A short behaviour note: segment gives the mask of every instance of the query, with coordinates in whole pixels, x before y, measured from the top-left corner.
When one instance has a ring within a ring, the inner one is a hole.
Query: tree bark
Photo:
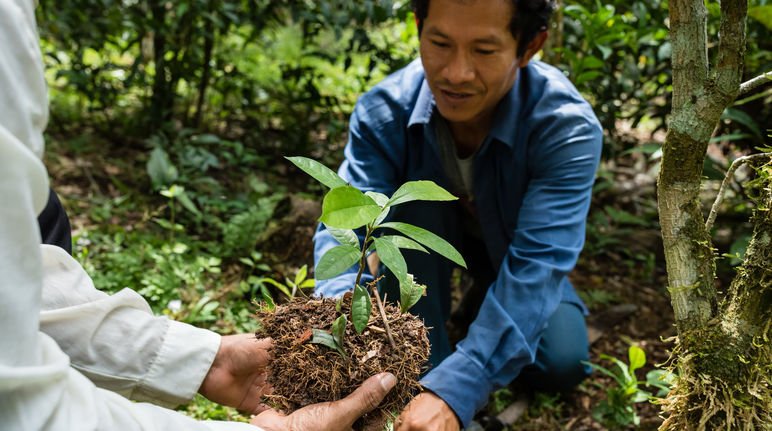
[[[672,48],[673,92],[672,115],[665,143],[658,185],[658,204],[667,266],[669,289],[678,332],[674,353],[679,373],[676,387],[662,404],[667,417],[660,430],[772,429],[772,405],[770,340],[772,319],[772,197],[768,171],[764,197],[754,215],[755,231],[744,262],[723,303],[719,304],[714,283],[714,257],[710,233],[705,225],[699,196],[703,162],[708,142],[724,109],[736,98],[741,83],[745,44],[745,17],[747,13],[747,0],[722,0],[721,7],[720,39],[714,69],[709,68],[706,10],[703,0],[674,0],[669,3]]]

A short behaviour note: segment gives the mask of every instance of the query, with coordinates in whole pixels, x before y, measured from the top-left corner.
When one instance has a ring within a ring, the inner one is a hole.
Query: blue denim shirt
[[[466,427],[477,411],[487,403],[489,393],[513,380],[525,366],[534,362],[538,342],[547,322],[561,301],[574,303],[587,312],[565,275],[573,269],[585,239],[585,221],[602,144],[602,130],[590,106],[560,71],[539,61],[531,61],[527,67],[520,69],[514,85],[497,107],[491,131],[478,151],[474,163],[474,195],[482,232],[493,266],[498,272],[497,279],[489,288],[476,320],[471,324],[467,337],[458,344],[454,352],[424,377],[423,385],[446,401]],[[444,187],[449,186],[430,121],[435,105],[419,59],[391,75],[360,98],[351,117],[349,138],[339,175],[356,187],[390,195],[404,182],[414,180],[432,180]],[[329,297],[338,296],[352,288],[357,271],[353,268],[332,280],[317,281],[317,292]],[[316,262],[330,248],[338,244],[321,224],[314,238]],[[362,281],[371,281],[373,277],[366,275]]]

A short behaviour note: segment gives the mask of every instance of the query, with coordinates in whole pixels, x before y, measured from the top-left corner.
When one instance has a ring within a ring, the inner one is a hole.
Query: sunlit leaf
[[[642,368],[645,364],[645,353],[640,347],[636,346],[631,346],[628,351],[630,367],[630,372],[633,373],[637,369]]]
[[[361,256],[361,252],[358,248],[348,245],[340,245],[330,249],[320,258],[315,270],[315,278],[318,280],[325,280],[336,276],[350,267],[359,260]]]
[[[352,322],[357,333],[360,335],[367,325],[371,314],[372,304],[368,291],[363,287],[359,285],[356,285],[354,290],[351,308]]]
[[[401,292],[400,300],[402,312],[405,312],[411,308],[424,295],[427,286],[416,283],[411,274],[408,274],[409,282],[404,292],[405,293]]]
[[[446,241],[435,234],[426,230],[406,223],[398,222],[387,222],[378,227],[385,228],[391,228],[411,238],[426,247],[436,252],[466,269],[466,264],[460,253],[451,245]]]
[[[331,333],[335,342],[342,348],[344,345],[345,334],[345,330],[347,322],[347,318],[345,314],[342,314],[334,321],[331,329]]]
[[[386,204],[386,206],[394,206],[403,203],[416,200],[433,201],[445,201],[456,200],[457,198],[438,185],[431,181],[411,181],[404,184],[393,194],[391,198]]]
[[[371,197],[380,207],[384,207],[389,200],[389,197],[381,193],[371,191],[367,191],[364,195]]]
[[[373,199],[365,195],[357,189],[351,186],[346,186],[333,189],[325,196],[322,207],[322,215],[319,219],[327,226],[342,229],[356,229],[374,221],[381,212],[381,208],[377,205]]]
[[[324,185],[331,189],[338,187],[346,186],[347,182],[344,180],[333,171],[322,164],[314,160],[304,157],[296,156],[294,157],[284,157],[289,161]]]
[[[295,286],[300,286],[301,283],[306,279],[307,275],[307,265],[303,265],[298,271],[298,272],[295,277],[295,281],[294,282]]]

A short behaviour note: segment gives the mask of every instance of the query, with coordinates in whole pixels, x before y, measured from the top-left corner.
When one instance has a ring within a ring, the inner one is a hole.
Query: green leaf
[[[768,30],[772,31],[772,5],[765,5],[763,6],[759,6],[753,7],[748,9],[748,15],[763,24]]]
[[[269,309],[272,310],[276,307],[275,306],[272,296],[271,297],[270,293],[265,285],[261,283],[260,286],[261,295],[263,299],[266,303]]]
[[[726,108],[723,112],[721,116],[721,120],[729,120],[737,122],[745,126],[757,137],[762,140],[763,140],[762,134],[757,122],[749,115],[746,113],[737,109],[731,108]]]
[[[333,189],[337,187],[342,187],[347,185],[347,182],[340,177],[333,171],[317,161],[303,157],[297,156],[295,157],[284,157],[299,168],[327,187]]]
[[[337,350],[340,355],[344,358],[346,358],[345,353],[341,347],[337,345],[332,335],[324,330],[313,328],[312,331],[313,336],[310,342],[316,344],[321,344],[333,349]]]
[[[307,265],[303,265],[298,271],[298,272],[295,277],[295,281],[294,282],[295,286],[300,286],[302,282],[306,279],[307,275]]]
[[[356,285],[354,290],[351,309],[352,321],[357,334],[361,334],[367,325],[369,320],[372,307],[372,302],[369,294],[365,288],[359,285]]]
[[[388,196],[385,195],[381,193],[371,191],[367,191],[364,195],[371,197],[380,207],[384,207],[389,200]]]
[[[582,59],[581,64],[582,69],[596,69],[603,68],[605,64],[604,61],[594,56],[587,56]]]
[[[349,229],[340,229],[331,227],[327,227],[327,229],[333,237],[336,240],[342,245],[349,245],[354,247],[359,248],[359,240],[356,234],[353,230]]]
[[[385,235],[379,238],[390,241],[397,247],[400,249],[409,249],[421,251],[425,253],[429,252],[422,246],[416,242],[406,237],[401,236],[397,235]]]
[[[382,223],[388,215],[391,207],[384,207],[381,212],[374,222],[372,226],[376,227]]]
[[[403,313],[410,309],[423,296],[427,286],[416,283],[411,274],[408,273],[409,285],[404,294],[402,292],[400,293],[401,297],[400,299],[401,307]]]
[[[202,214],[188,196],[186,192],[183,189],[177,196],[177,200],[181,203],[183,207],[197,216],[200,217]]]
[[[335,342],[342,348],[344,344],[345,335],[345,331],[347,322],[347,318],[345,314],[342,314],[334,321],[331,329],[331,333]]]
[[[343,296],[341,296],[336,302],[335,310],[338,312],[342,311],[341,310],[343,300]]]
[[[386,204],[386,206],[394,206],[403,203],[416,200],[433,201],[449,201],[459,199],[431,181],[421,180],[423,181],[411,181],[404,184],[393,194],[391,198]]]
[[[177,180],[178,176],[178,172],[176,168],[171,162],[167,153],[159,147],[156,147],[151,153],[147,163],[146,168],[154,187],[157,188],[171,184]]]
[[[588,81],[595,79],[603,74],[601,71],[593,70],[583,72],[576,78],[575,85],[578,86]]]
[[[265,277],[267,278],[263,278],[259,281],[263,282],[268,283],[272,285],[278,289],[289,298],[292,299],[293,297],[288,288],[284,285],[270,278]]]
[[[446,241],[435,234],[426,230],[406,223],[398,222],[389,222],[378,226],[381,228],[391,228],[411,238],[426,247],[434,251],[459,265],[466,268],[466,264],[460,253],[451,245]]]
[[[315,278],[318,280],[325,280],[336,276],[350,267],[359,260],[361,256],[361,252],[358,248],[348,245],[340,245],[330,249],[322,256],[317,264],[315,271]]]
[[[630,373],[632,374],[636,370],[644,366],[646,361],[645,357],[645,353],[640,347],[636,346],[631,346],[628,351],[630,367]]]
[[[390,241],[379,238],[374,238],[374,245],[380,259],[392,272],[398,278],[401,294],[404,285],[407,285],[408,281],[407,274],[407,266],[405,261],[398,248],[392,243]]]
[[[327,226],[342,229],[356,229],[374,221],[381,212],[381,208],[377,205],[373,199],[365,195],[357,189],[351,186],[333,188],[324,198],[320,220]]]

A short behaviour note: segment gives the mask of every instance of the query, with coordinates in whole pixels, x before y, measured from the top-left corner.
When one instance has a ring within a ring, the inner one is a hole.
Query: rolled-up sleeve
[[[560,303],[567,273],[573,269],[584,242],[586,215],[589,207],[591,191],[600,154],[602,133],[596,121],[573,115],[545,127],[535,138],[544,145],[528,155],[532,173],[517,219],[517,226],[494,283],[489,288],[477,317],[470,327],[467,337],[458,344],[455,351],[424,378],[424,386],[437,394],[450,405],[465,425],[469,423],[476,412],[487,403],[490,392],[511,382],[525,366],[534,362],[538,343],[548,320]]]
[[[87,292],[90,282],[75,262],[50,253],[48,249],[40,246],[40,235],[36,218],[47,202],[49,191],[46,171],[40,160],[47,107],[42,61],[37,39],[32,0],[0,1],[0,89],[0,170],[0,322],[0,427],[14,431],[41,430],[61,431],[78,430],[254,430],[259,428],[243,423],[199,422],[174,411],[148,403],[135,403],[113,392],[98,388],[86,377],[71,366],[70,359],[51,337],[39,331],[39,324],[44,262],[64,262],[69,269],[65,276],[82,277],[76,295],[95,299],[95,292]],[[184,337],[194,335],[180,332],[176,324],[164,323],[163,342],[147,348],[156,352],[144,357],[154,357],[140,385],[158,388],[148,389],[149,397],[166,384],[165,379],[187,379],[182,370],[175,375],[162,377],[155,374],[167,371],[162,361],[175,361],[179,345],[169,341],[187,342]],[[124,294],[102,310],[129,310],[146,315],[147,307],[141,299]],[[124,365],[143,357],[141,352],[125,351]],[[98,329],[81,328],[81,337],[100,336]],[[130,338],[140,334],[128,331],[120,341],[136,346]],[[60,310],[62,315],[83,311],[65,307]],[[12,95],[10,102],[3,97]]]
[[[161,317],[154,316],[145,300],[133,290],[125,289],[113,295],[108,295],[95,289],[91,280],[80,265],[59,247],[43,244],[43,290],[40,318],[40,330],[53,338],[70,358],[72,366],[88,377],[99,387],[117,392],[131,399],[172,407],[189,401],[197,392],[219,348],[220,336],[215,333]]]

